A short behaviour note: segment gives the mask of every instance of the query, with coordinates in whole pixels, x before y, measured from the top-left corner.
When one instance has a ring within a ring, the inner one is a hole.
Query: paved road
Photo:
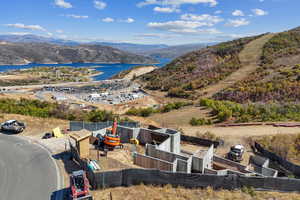
[[[0,200],[49,200],[53,192],[57,191],[58,179],[57,172],[55,164],[46,150],[37,145],[34,145],[23,139],[16,136],[6,135],[0,133]]]

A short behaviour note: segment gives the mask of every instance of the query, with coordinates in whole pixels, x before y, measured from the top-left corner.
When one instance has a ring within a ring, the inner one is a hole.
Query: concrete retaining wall
[[[246,166],[240,164],[224,158],[217,156],[213,156],[213,161],[219,163],[229,166],[232,166],[233,168],[237,168],[240,172],[245,173],[252,173],[252,172],[247,170],[246,167]]]
[[[140,154],[136,153],[134,155],[134,164],[144,168],[153,169],[158,169],[164,171],[168,171],[175,172],[176,170],[176,161],[170,162],[156,158],[145,155]]]
[[[134,134],[132,133],[134,133],[134,129],[122,126],[118,126],[117,129],[117,133],[120,135],[121,143],[130,143],[130,139],[133,138]]]
[[[147,144],[146,149],[146,155],[149,156],[156,158],[157,158],[171,162],[175,161],[175,159],[180,159],[186,161],[190,158],[177,154],[162,150],[158,149],[153,145]]]
[[[140,144],[142,144],[144,145],[148,143],[149,144],[153,143],[154,141],[160,144],[168,138],[168,135],[166,135],[162,133],[157,132],[152,130],[142,128],[139,130],[139,134],[137,138],[139,140]]]
[[[95,174],[95,180],[91,183],[94,189],[99,189],[112,187],[125,186],[129,186],[142,184],[151,185],[163,185],[170,184],[174,186],[182,186],[188,188],[204,188],[209,186],[215,189],[239,189],[245,186],[248,187],[252,187],[256,189],[271,190],[283,191],[288,192],[294,191],[299,192],[300,190],[300,179],[277,178],[255,177],[249,177],[233,175],[221,176],[216,175],[200,174],[175,173],[163,171],[156,170],[138,169],[126,169],[119,171],[103,172]]]
[[[171,138],[170,137],[168,138],[163,142],[156,147],[159,149],[165,151],[172,152],[171,149],[172,149],[171,146]]]
[[[264,167],[259,166],[254,164],[250,164],[253,166],[255,172],[264,175],[262,176],[273,177],[277,177],[278,173],[278,171],[270,168]]]

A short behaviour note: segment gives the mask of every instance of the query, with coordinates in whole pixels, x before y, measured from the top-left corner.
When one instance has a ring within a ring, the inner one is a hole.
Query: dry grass
[[[290,193],[268,192],[258,192],[254,191],[245,193],[241,191],[233,191],[223,190],[215,191],[210,188],[204,189],[187,189],[179,187],[175,188],[169,185],[162,187],[146,186],[142,185],[125,188],[126,187],[120,187],[101,190],[91,192],[94,196],[95,200],[145,200],[241,200],[239,199],[246,200],[300,200],[300,195],[296,193]]]
[[[0,119],[2,120],[0,121],[5,121],[13,119],[18,120],[22,122],[25,122],[27,127],[26,127],[25,131],[21,133],[21,135],[26,136],[40,136],[47,132],[51,132],[53,128],[60,127],[62,131],[63,130],[68,128],[69,124],[69,122],[65,120],[61,120],[52,118],[41,118],[26,116],[14,114],[2,114],[0,115],[4,117]]]
[[[187,106],[189,107],[185,107],[178,110],[174,110],[170,112],[165,113],[161,113],[155,114],[147,118],[159,124],[164,127],[170,127],[177,128],[183,126],[188,126],[190,121],[193,117],[198,118],[199,118],[203,117],[208,118],[209,112],[208,110],[204,110],[194,106]]]

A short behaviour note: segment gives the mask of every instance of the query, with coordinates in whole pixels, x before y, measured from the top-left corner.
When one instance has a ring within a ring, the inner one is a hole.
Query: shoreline
[[[14,66],[18,66],[35,65],[68,65],[85,64],[89,64],[93,65],[94,64],[98,65],[105,64],[127,64],[132,65],[130,64],[135,65],[155,65],[160,64],[159,62],[155,63],[128,63],[112,62],[104,62],[96,63],[98,62],[92,63],[87,62],[84,62],[80,63],[29,63],[25,64],[27,63],[21,64],[0,64],[0,67]]]

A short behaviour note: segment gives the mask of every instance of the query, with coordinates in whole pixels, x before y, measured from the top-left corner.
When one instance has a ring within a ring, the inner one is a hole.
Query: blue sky
[[[0,34],[33,34],[72,40],[83,41],[94,41],[125,42],[155,44],[161,43],[170,44],[180,44],[222,41],[250,35],[258,34],[266,32],[278,32],[299,26],[300,12],[299,14],[300,0],[3,0],[1,5],[0,20]]]

